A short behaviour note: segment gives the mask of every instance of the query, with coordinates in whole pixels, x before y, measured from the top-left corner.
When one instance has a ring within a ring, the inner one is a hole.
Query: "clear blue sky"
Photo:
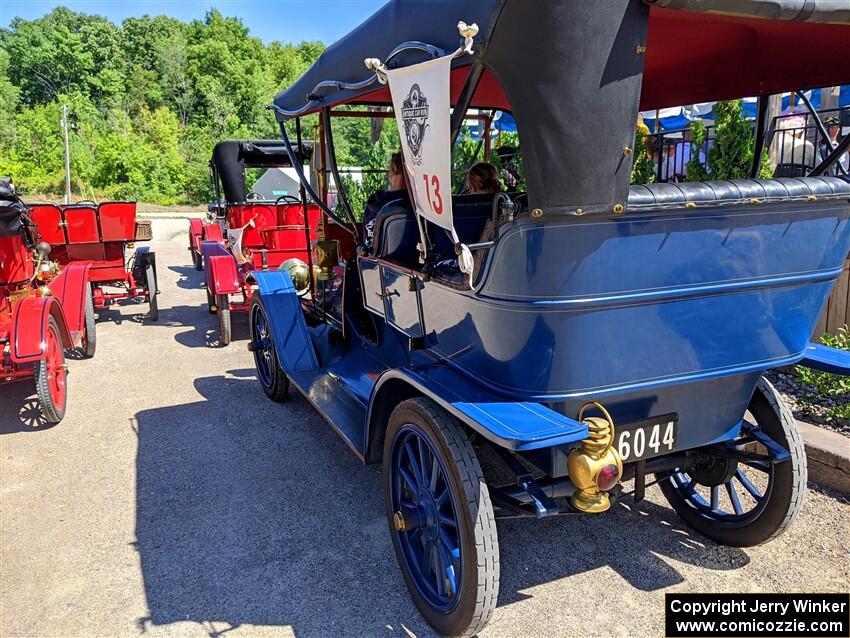
[[[321,40],[328,44],[340,38],[383,5],[386,0],[139,0],[133,1],[111,0],[0,0],[0,26],[6,27],[16,15],[29,20],[43,16],[57,6],[65,6],[76,11],[104,16],[119,24],[125,17],[164,14],[186,21],[202,18],[209,8],[217,8],[223,15],[240,17],[252,34],[267,42],[278,40],[285,42],[307,40]]]

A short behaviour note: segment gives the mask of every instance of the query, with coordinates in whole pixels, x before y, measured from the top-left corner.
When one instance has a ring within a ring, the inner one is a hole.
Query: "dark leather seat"
[[[8,237],[24,235],[24,229],[22,220],[22,216],[28,209],[22,202],[15,192],[4,182],[0,180],[0,237]]]
[[[412,208],[405,200],[396,200],[383,206],[376,217],[374,228],[371,255],[409,267],[414,267],[418,264],[419,256],[417,245],[420,241],[419,232]]]
[[[420,240],[419,232],[412,210],[406,202],[399,200],[385,205],[379,212],[376,218],[372,251],[372,255],[411,267],[418,266],[419,254],[416,247]],[[479,241],[484,227],[491,215],[493,195],[468,195],[454,196],[452,200],[454,226],[462,243],[475,243]],[[434,252],[444,259],[451,259],[455,257],[454,245],[448,233],[441,228],[429,223],[429,230]]]
[[[493,194],[476,194],[474,195],[460,195],[452,197],[453,220],[455,229],[461,242],[467,244],[479,242],[485,225],[492,215]],[[443,259],[451,259],[455,257],[454,245],[448,233],[441,228],[431,225],[431,237],[434,243],[434,249]]]
[[[752,180],[748,179],[682,183],[662,183],[631,186],[628,201],[629,210],[638,210],[650,208],[698,207],[716,205],[745,204],[755,200],[770,202],[805,200],[815,197],[850,196],[850,183],[842,178],[823,176],[817,177],[782,178],[762,180]]]
[[[773,175],[774,178],[789,177],[805,177],[812,167],[806,164],[788,163],[781,163],[777,165]]]

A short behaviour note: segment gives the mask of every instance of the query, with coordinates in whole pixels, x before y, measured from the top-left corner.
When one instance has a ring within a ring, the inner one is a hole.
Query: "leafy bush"
[[[692,181],[743,179],[749,177],[752,166],[755,144],[755,137],[752,124],[743,117],[741,110],[741,100],[718,101],[713,109],[715,125],[715,135],[712,146],[707,150],[705,166],[699,162],[699,151],[705,147],[707,136],[706,128],[701,122],[695,121],[690,124],[691,148],[691,158],[686,167],[687,180]],[[759,178],[772,178],[772,170],[765,149]]]
[[[635,140],[633,150],[634,159],[630,181],[631,184],[649,184],[654,182],[656,177],[655,167],[649,155],[648,147],[649,133],[649,128],[641,121],[636,129]]]
[[[804,389],[803,396],[798,399],[798,403],[804,410],[809,409],[816,404],[822,403],[826,398],[831,404],[826,407],[826,420],[831,421],[850,421],[850,377],[846,377],[812,370],[797,365],[796,370]],[[825,334],[821,340],[825,345],[843,350],[850,350],[850,329],[844,324],[835,335]]]
[[[388,128],[396,129],[393,121],[392,126],[384,128],[384,132],[378,142],[370,147],[366,154],[366,160],[362,168],[366,170],[363,172],[359,183],[347,174],[341,174],[342,187],[355,217],[358,221],[362,220],[362,215],[369,197],[379,190],[387,188],[386,172],[390,157],[398,148],[397,133],[394,138],[391,132],[387,132]],[[342,206],[339,198],[336,203],[335,212],[342,216]]]

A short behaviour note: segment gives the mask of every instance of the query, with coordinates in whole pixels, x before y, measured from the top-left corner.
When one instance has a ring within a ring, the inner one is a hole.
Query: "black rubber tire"
[[[157,284],[153,264],[146,264],[146,283],[149,295],[149,317],[151,321],[157,321],[159,316],[158,311]]]
[[[685,501],[670,481],[664,480],[659,483],[661,490],[672,507],[690,527],[721,544],[736,547],[751,547],[767,542],[783,533],[791,524],[802,506],[807,482],[807,463],[804,445],[792,413],[770,382],[761,377],[748,408],[762,430],[777,443],[789,451],[791,456],[788,461],[776,465],[771,483],[765,496],[768,500],[764,508],[754,519],[743,524],[724,524],[704,518]]]
[[[229,302],[227,294],[216,296],[217,311],[219,326],[220,345],[223,347],[227,346],[231,343],[232,337],[231,312],[228,306]]]
[[[46,421],[53,424],[57,424],[64,418],[67,406],[67,375],[66,378],[65,401],[61,406],[56,406],[50,393],[49,382],[49,372],[46,357],[39,360],[34,367],[34,379],[38,400],[44,417]],[[53,331],[57,338],[61,339],[58,325],[53,317],[48,317],[48,331]]]
[[[92,289],[87,284],[86,288],[85,309],[84,338],[82,351],[84,358],[91,358],[95,355],[97,342],[96,333],[96,325]]]
[[[203,259],[201,255],[197,253],[194,249],[191,250],[192,256],[193,266],[196,271],[203,271]]]
[[[441,634],[449,636],[472,636],[481,631],[490,619],[495,609],[498,596],[500,572],[498,539],[493,508],[481,468],[465,432],[455,419],[430,399],[423,397],[404,400],[393,410],[388,423],[384,448],[383,483],[388,522],[396,556],[411,597],[426,620]],[[438,613],[422,598],[406,569],[394,524],[390,486],[391,477],[388,461],[391,457],[393,441],[400,428],[407,424],[413,424],[419,427],[432,441],[448,474],[462,529],[461,544],[463,563],[460,598],[454,610],[447,614]]]
[[[267,397],[273,401],[278,402],[285,402],[289,397],[289,388],[290,384],[289,379],[281,367],[278,360],[272,334],[271,327],[268,322],[268,316],[259,293],[255,292],[252,296],[252,301],[251,308],[249,312],[249,333],[253,340],[254,332],[254,307],[257,305],[266,317],[266,322],[268,329],[269,336],[272,340],[272,352],[274,363],[274,374],[272,382],[269,386],[262,382],[258,373],[258,381]],[[256,362],[257,352],[254,353],[256,367]]]

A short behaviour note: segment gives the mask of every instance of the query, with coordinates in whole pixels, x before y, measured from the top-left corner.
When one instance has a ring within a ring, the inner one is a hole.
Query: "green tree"
[[[13,19],[8,29],[0,29],[0,173],[13,175],[21,189],[49,198],[63,193],[64,152],[59,122],[62,103],[71,109],[70,147],[73,191],[86,197],[131,197],[153,202],[202,201],[211,197],[208,163],[214,144],[220,139],[278,137],[276,120],[265,108],[277,91],[293,83],[314,61],[325,47],[320,42],[266,45],[251,35],[241,21],[211,10],[204,19],[186,23],[165,16],[144,16],[124,20],[120,26],[103,18],[59,8],[36,20]],[[344,125],[339,137],[342,160],[358,165],[369,160],[368,136],[359,135],[367,120]],[[305,137],[310,138],[314,117],[305,122]]]
[[[713,144],[706,153],[706,166],[699,163],[699,149],[704,148],[707,136],[706,127],[700,122],[692,122],[690,127],[691,141],[691,158],[686,167],[687,179],[691,181],[743,179],[749,177],[752,167],[755,144],[755,136],[752,125],[743,117],[741,109],[741,100],[718,101],[713,109],[715,123]],[[765,151],[759,177],[766,178],[771,177],[770,165]]]
[[[19,88],[13,84],[9,78],[9,71],[10,63],[9,54],[0,47],[0,147],[2,149],[3,139],[14,136],[13,124],[19,101]]]

